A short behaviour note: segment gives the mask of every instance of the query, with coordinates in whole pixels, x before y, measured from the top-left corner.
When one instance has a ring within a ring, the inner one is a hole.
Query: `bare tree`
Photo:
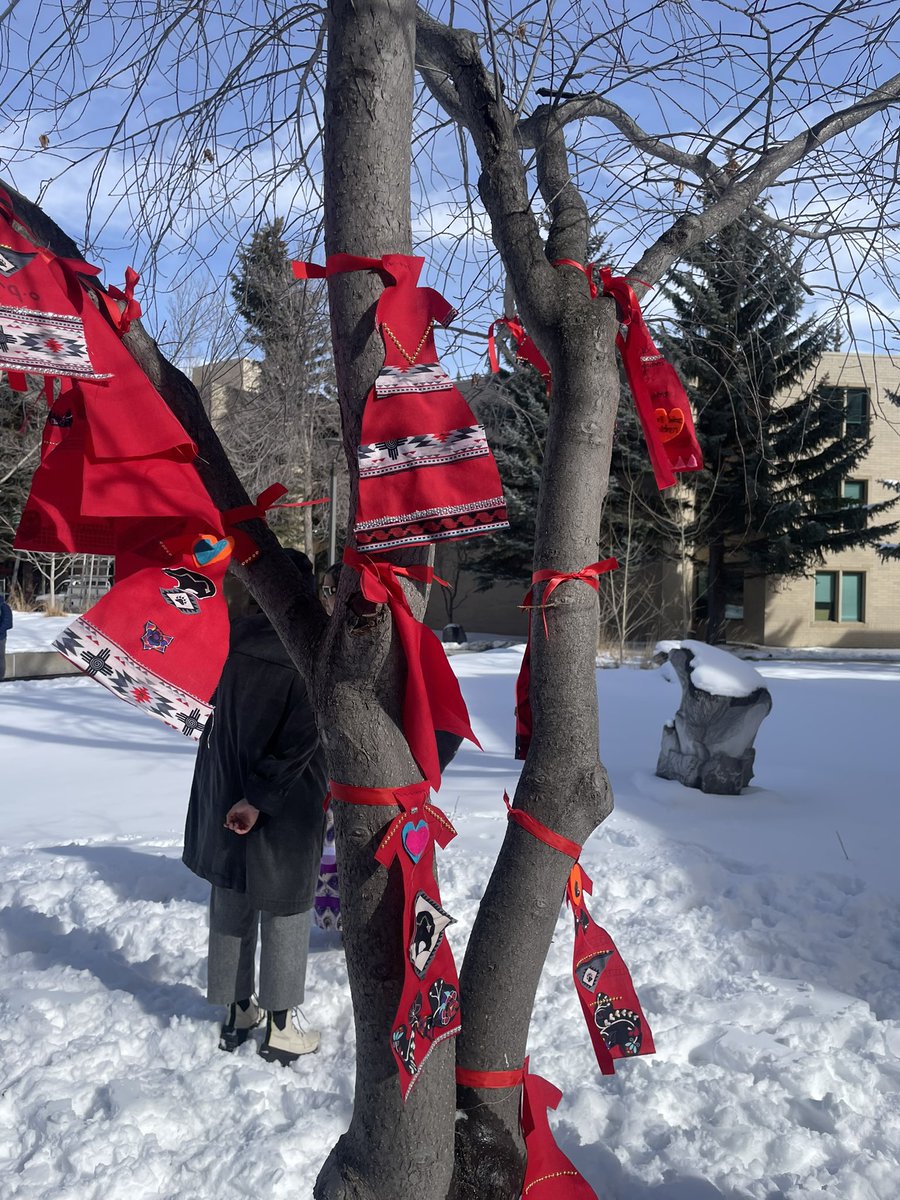
[[[841,231],[862,263],[872,263],[897,230],[896,177],[892,167],[900,77],[891,73],[889,39],[899,17],[888,3],[837,0],[829,11],[733,6],[700,10],[661,1],[628,15],[584,5],[494,18],[488,5],[465,15],[480,33],[445,23],[405,0],[332,0],[328,8],[324,125],[325,249],[375,255],[412,248],[410,146],[446,171],[438,137],[449,129],[460,153],[459,171],[444,189],[445,214],[484,228],[484,212],[523,319],[553,369],[553,393],[536,530],[534,567],[572,573],[595,559],[619,390],[613,304],[590,296],[582,273],[553,263],[563,258],[584,264],[590,231],[602,210],[630,276],[651,285],[683,252],[709,238],[770,191],[778,223],[797,224],[830,254]],[[517,1197],[522,1169],[515,1088],[503,1096],[454,1085],[452,1044],[438,1045],[406,1107],[400,1101],[387,1041],[401,981],[398,881],[373,863],[372,846],[391,811],[338,805],[336,823],[347,919],[345,938],[359,1049],[352,1125],[329,1156],[315,1189],[322,1200],[417,1196],[424,1200]],[[230,103],[247,108],[247,131],[231,161],[271,144],[275,164],[264,180],[236,183],[228,199],[283,181],[287,121],[258,125],[254,115],[290,96],[299,149],[291,163],[314,164],[318,116],[306,87],[318,71],[325,43],[313,9],[281,10],[269,28],[218,34],[206,9],[159,4],[141,71],[156,70],[166,51],[180,63],[213,65],[216,86],[150,124],[124,117],[106,146],[167,148],[165,180],[127,168],[160,251],[201,172],[207,147],[218,171],[221,153],[214,136]],[[249,524],[263,553],[244,575],[301,668],[309,674],[334,776],[357,785],[406,784],[419,777],[398,727],[402,666],[391,643],[389,613],[362,602],[352,572],[343,571],[333,619],[295,594],[290,570],[269,530]],[[511,823],[470,938],[461,974],[466,1019],[455,1057],[464,1069],[504,1069],[523,1062],[532,1003],[571,861]],[[533,738],[514,804],[580,844],[612,808],[609,784],[598,758],[595,660],[598,608],[591,590],[572,582],[553,592],[550,639],[534,638],[532,661]],[[363,275],[334,278],[329,288],[344,442],[353,483],[362,404],[381,360],[371,321],[377,283]],[[192,389],[138,329],[129,346],[201,446],[205,481],[220,508],[241,504],[245,498]],[[42,48],[26,92],[33,107],[59,69],[78,60],[88,6],[71,14],[66,41]],[[639,124],[630,110],[637,91],[651,85],[658,108]],[[301,65],[291,61],[287,38],[305,29],[309,54]],[[414,70],[429,93],[413,127]],[[502,1010],[496,1003],[496,979],[517,980]],[[696,113],[715,112],[714,128]],[[424,598],[411,589],[420,616]]]

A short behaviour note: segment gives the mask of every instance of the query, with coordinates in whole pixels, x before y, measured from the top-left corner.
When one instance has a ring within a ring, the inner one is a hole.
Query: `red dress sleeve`
[[[435,322],[443,327],[449,325],[458,314],[456,309],[439,293],[433,288],[423,289],[427,294],[429,315]]]

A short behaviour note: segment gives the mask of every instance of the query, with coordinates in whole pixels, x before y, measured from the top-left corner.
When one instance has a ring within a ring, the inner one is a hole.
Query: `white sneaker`
[[[263,1014],[254,996],[247,1000],[239,1001],[229,1006],[225,1023],[221,1026],[219,1045],[220,1050],[232,1052],[245,1042],[251,1030],[261,1023]]]
[[[320,1042],[320,1032],[306,1026],[298,1007],[287,1010],[268,1012],[265,1037],[259,1049],[259,1053],[266,1061],[278,1061],[283,1065],[288,1065],[303,1055],[317,1052]]]

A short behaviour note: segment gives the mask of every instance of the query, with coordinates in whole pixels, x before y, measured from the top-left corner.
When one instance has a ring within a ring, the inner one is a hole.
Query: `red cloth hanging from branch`
[[[499,370],[499,362],[496,349],[495,332],[500,327],[506,327],[514,341],[514,353],[516,361],[524,362],[534,367],[543,377],[548,394],[551,389],[551,374],[549,366],[532,338],[526,334],[519,316],[498,318],[490,326],[488,332],[488,352],[492,373],[496,374]]]
[[[604,1074],[614,1074],[614,1059],[656,1053],[652,1033],[644,1015],[627,967],[609,934],[592,920],[584,900],[585,893],[592,894],[592,883],[580,865],[575,862],[570,873],[566,895],[574,919],[573,974],[576,990],[600,1070]]]
[[[133,294],[138,275],[129,269],[124,292],[111,292],[125,305],[121,312],[96,281],[97,269],[78,261],[60,259],[11,229],[13,214],[7,197],[0,197],[0,272],[0,326],[6,346],[0,366],[61,377],[59,396],[51,398],[40,458],[13,545],[36,551],[115,555],[117,580],[110,592],[63,631],[55,645],[66,658],[121,698],[193,738],[200,735],[227,652],[229,625],[221,586],[232,544],[223,534],[222,521],[194,467],[195,445],[120,340],[140,311]],[[10,301],[33,306],[18,323],[9,317]],[[64,317],[69,323],[67,335],[52,332],[47,322]],[[99,309],[84,289],[98,298]]]
[[[675,370],[662,356],[653,341],[645,323],[635,294],[626,278],[613,276],[609,267],[599,269],[603,293],[616,301],[619,319],[626,328],[626,335],[617,335],[617,342],[648,449],[658,488],[662,490],[677,484],[676,473],[694,472],[703,469],[703,457],[696,437],[689,401]]]
[[[372,552],[491,533],[509,526],[499,475],[483,427],[476,421],[468,403],[439,363],[434,336],[435,327],[447,325],[457,314],[436,290],[417,286],[424,258],[407,255],[386,255],[377,260],[339,253],[328,257],[325,265],[293,263],[294,273],[300,278],[322,278],[359,270],[375,270],[386,285],[376,307],[375,322],[385,347],[384,363],[365,402],[358,450],[359,492],[354,528],[358,550]]]
[[[480,745],[470,726],[468,713],[455,675],[437,636],[414,617],[400,582],[401,577],[447,585],[427,566],[402,567],[361,554],[349,547],[344,551],[344,562],[359,572],[362,593],[372,604],[387,604],[406,659],[407,669],[403,706],[403,731],[414,759],[431,787],[436,791],[440,788],[441,778],[435,735],[435,729],[444,730]]]
[[[399,806],[400,812],[389,824],[374,857],[387,869],[396,861],[402,873],[403,901],[402,945],[404,960],[404,984],[391,1032],[391,1047],[397,1066],[404,1100],[408,1097],[432,1049],[444,1039],[456,1036],[461,1029],[458,974],[445,930],[455,921],[442,906],[434,865],[435,845],[444,848],[456,834],[454,828],[441,810],[428,802],[430,788],[427,782],[396,788],[362,788],[332,781],[329,786],[333,799],[355,804]]]

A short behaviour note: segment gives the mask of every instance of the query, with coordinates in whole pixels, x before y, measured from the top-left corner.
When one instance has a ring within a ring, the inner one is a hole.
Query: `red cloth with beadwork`
[[[116,556],[116,582],[108,594],[65,629],[54,644],[63,655],[118,696],[190,737],[198,737],[211,710],[209,703],[227,653],[229,624],[221,587],[232,543],[222,533],[222,520],[194,468],[195,445],[120,340],[129,318],[140,313],[130,294],[137,277],[129,272],[124,315],[106,301],[95,285],[96,268],[74,260],[59,260],[12,229],[8,198],[0,197],[0,302],[0,331],[6,344],[0,363],[15,381],[18,371],[46,376],[51,401],[41,446],[41,459],[14,540],[16,549]],[[36,306],[19,311],[9,300]],[[60,378],[59,393],[53,398],[53,377]],[[97,293],[102,311],[84,289]],[[65,336],[55,326],[67,322]]]
[[[499,474],[484,431],[458,389],[439,363],[434,338],[434,327],[449,324],[456,312],[436,290],[417,286],[424,258],[391,254],[376,260],[333,254],[324,268],[295,263],[295,273],[302,277],[320,277],[352,270],[377,269],[387,284],[376,308],[375,321],[385,343],[385,360],[365,403],[359,447],[359,496],[354,529],[358,549],[364,552],[476,536],[509,527]]]

